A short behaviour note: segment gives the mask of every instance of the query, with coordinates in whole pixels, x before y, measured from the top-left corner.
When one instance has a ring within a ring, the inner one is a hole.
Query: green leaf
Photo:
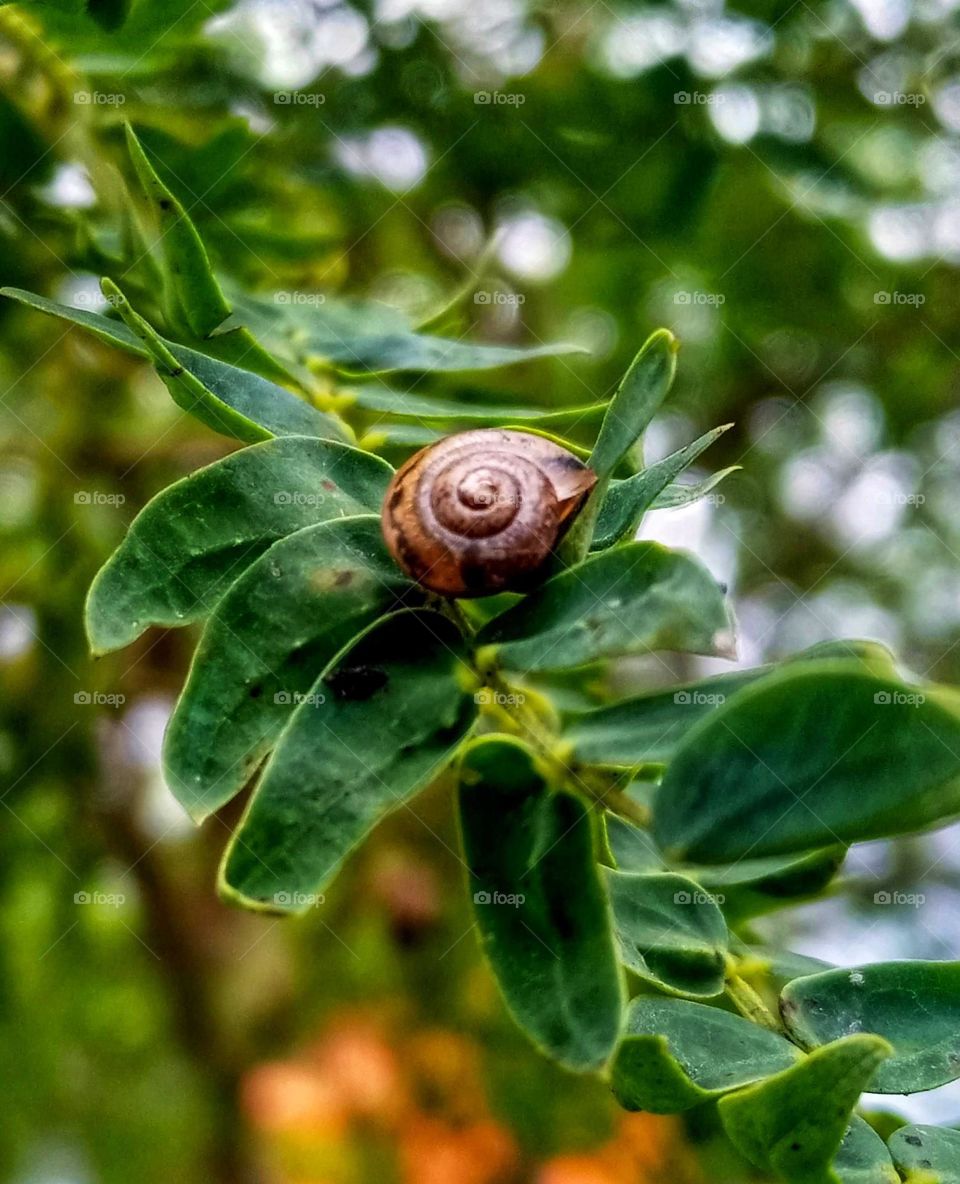
[[[634,974],[668,992],[701,998],[713,997],[723,992],[728,942],[727,926],[717,902],[698,884],[684,875],[669,872],[638,874],[605,869],[621,960]]]
[[[733,641],[731,625],[722,589],[698,560],[652,543],[633,543],[588,559],[548,580],[520,603],[492,621],[478,634],[479,645],[495,647],[497,660],[507,668],[524,671],[572,668],[600,659],[664,649],[729,656]]]
[[[896,1130],[887,1142],[894,1162],[904,1180],[904,1184],[960,1184],[960,1131],[940,1127],[919,1125],[908,1125]]]
[[[193,223],[180,201],[160,179],[129,123],[124,123],[128,152],[141,188],[142,199],[137,206],[149,231],[148,246],[161,258],[166,290],[165,299],[167,317],[175,323],[182,318],[197,337],[206,337],[230,315],[231,309],[213,273],[205,248]]]
[[[639,438],[666,397],[673,380],[679,343],[669,330],[659,329],[648,338],[626,372],[608,407],[589,463],[601,481],[609,477],[618,463]]]
[[[960,1077],[960,962],[897,961],[829,971],[789,982],[781,994],[781,1012],[791,1035],[805,1048],[814,1048],[849,1032],[868,1032],[886,1039],[893,1048],[893,1055],[881,1066],[871,1086],[873,1092],[907,1094],[932,1089]]]
[[[231,585],[207,623],[186,684],[165,736],[164,761],[167,785],[198,823],[238,793],[270,750],[286,722],[325,666],[361,629],[393,607],[413,586],[399,571],[384,545],[378,517],[365,516],[332,520],[307,527],[273,544]]]
[[[598,403],[561,410],[552,410],[542,407],[497,403],[466,402],[386,388],[378,385],[369,385],[351,389],[348,393],[358,407],[395,419],[412,419],[424,424],[452,426],[462,423],[477,423],[497,426],[528,421],[544,426],[588,423],[602,416],[606,405]]]
[[[272,301],[240,294],[233,298],[235,313],[229,325],[244,324],[271,353],[295,368],[311,371],[325,365],[353,377],[401,371],[428,372],[450,372],[487,369],[543,357],[586,352],[579,347],[566,344],[519,347],[486,345],[416,333],[407,317],[397,309],[370,301],[346,300],[320,294],[278,292]]]
[[[801,1057],[800,1052],[783,1037],[740,1016],[699,1003],[676,999],[641,995],[630,1004],[624,1037],[612,1066],[611,1085],[618,1100],[626,1109],[665,1114],[678,1113],[789,1068]]]
[[[729,475],[743,467],[735,464],[712,474],[701,481],[687,484],[675,483],[667,486],[652,504],[651,509],[675,509],[685,507],[707,496]]]
[[[609,851],[618,869],[627,872],[645,872],[662,870],[664,866],[661,854],[657,849],[649,832],[631,824],[607,811],[604,817],[605,834]]]
[[[86,604],[86,627],[92,650],[96,656],[131,644],[149,625],[180,626],[202,618],[211,611],[232,582],[277,539],[318,522],[379,510],[392,471],[382,460],[344,445],[302,437],[286,437],[243,449],[171,485],[146,505],[131,525],[125,539],[96,576]]]
[[[730,671],[695,683],[646,694],[582,713],[566,712],[564,738],[573,743],[577,756],[586,763],[632,766],[643,763],[669,763],[689,730],[724,704],[737,692],[778,670],[773,664],[751,669]],[[885,647],[870,641],[851,640],[817,644],[786,659],[791,663],[834,657],[849,657],[878,672],[894,673],[893,657]]]
[[[819,895],[830,882],[842,866],[847,850],[842,844],[798,855],[772,856],[755,859],[743,859],[732,865],[716,867],[692,867],[684,869],[705,889],[722,899],[724,914],[731,923],[737,923]]]
[[[855,1114],[832,1164],[833,1170],[841,1184],[900,1184],[900,1178],[894,1167],[890,1153],[883,1140],[866,1121]]]
[[[891,1050],[881,1038],[855,1034],[818,1049],[791,1068],[719,1100],[719,1111],[725,1130],[736,1147],[756,1166],[776,1173],[788,1184],[837,1184],[839,1176],[829,1167],[841,1144],[860,1094],[868,1087],[876,1070]]]
[[[18,289],[2,288],[0,293],[37,310],[86,329],[103,342],[133,355],[150,359],[164,357],[167,350],[175,362],[158,363],[158,370],[178,405],[218,432],[248,442],[255,442],[277,436],[304,435],[347,441],[350,433],[338,419],[315,409],[290,391],[255,374],[157,336],[147,326],[150,347],[122,322],[98,314],[71,308]],[[184,368],[181,375],[172,374],[179,367]]]
[[[381,619],[335,657],[288,720],[220,866],[222,894],[254,908],[299,911],[324,889],[348,855],[387,813],[403,807],[445,767],[475,719],[474,676],[468,671],[462,636],[446,616],[427,610],[405,610]]]
[[[569,792],[550,790],[532,752],[515,739],[491,735],[472,742],[463,756],[459,799],[462,833],[477,927],[506,1003],[518,1024],[548,1055],[575,1070],[595,1069],[606,1062],[619,1036],[623,1002],[621,977],[615,957],[609,910],[594,859],[594,838],[590,815],[581,800]]]
[[[601,504],[591,549],[600,550],[611,546],[625,537],[632,537],[636,532],[644,513],[654,505],[658,499],[682,471],[733,425],[727,424],[711,430],[692,443],[631,477],[611,484]]]
[[[915,687],[846,661],[794,663],[735,696],[687,734],[668,768],[654,802],[654,836],[671,859],[712,864],[917,831],[960,814],[960,697],[942,688]]]

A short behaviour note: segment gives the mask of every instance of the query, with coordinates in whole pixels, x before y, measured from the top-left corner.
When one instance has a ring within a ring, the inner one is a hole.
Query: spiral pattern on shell
[[[594,473],[569,451],[545,438],[506,429],[480,429],[451,436],[414,454],[394,475],[385,498],[382,515],[383,535],[394,558],[410,577],[433,592],[452,597],[476,597],[530,586],[596,482]]]

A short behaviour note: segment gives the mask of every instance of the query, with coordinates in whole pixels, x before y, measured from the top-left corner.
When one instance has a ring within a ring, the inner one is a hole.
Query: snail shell
[[[402,569],[422,586],[447,597],[476,597],[530,586],[597,481],[594,473],[569,451],[547,439],[513,430],[481,429],[450,436],[416,453],[394,474],[383,505],[382,526],[387,546]]]

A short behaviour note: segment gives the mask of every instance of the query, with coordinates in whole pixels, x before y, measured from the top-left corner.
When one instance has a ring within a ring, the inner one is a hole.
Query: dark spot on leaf
[[[329,479],[325,479],[321,481],[321,485],[323,489],[329,491],[333,491],[337,488],[336,483]]]
[[[251,686],[248,692],[250,698],[255,699],[259,698],[262,694],[263,690],[263,686],[259,683]]]
[[[175,378],[180,376],[184,371],[184,367],[180,366],[169,372],[170,376]]]
[[[922,1145],[922,1141],[921,1138],[915,1135],[905,1136],[905,1142],[912,1146],[916,1146],[918,1147]]]
[[[172,208],[172,203],[169,199],[165,198],[161,198],[158,203],[161,209],[168,210]]]
[[[926,1169],[930,1169],[932,1166],[932,1161],[928,1159],[924,1159],[920,1161],[920,1167]]]
[[[387,684],[390,676],[383,669],[371,666],[360,665],[356,666],[343,666],[331,672],[324,680],[336,698],[351,701],[363,701],[370,698]]]
[[[349,585],[352,581],[355,573],[351,570],[347,569],[336,573],[334,580],[334,585],[338,587],[343,587]]]
[[[793,1151],[801,1151],[802,1147],[801,1143],[796,1141],[790,1144],[790,1149]]]

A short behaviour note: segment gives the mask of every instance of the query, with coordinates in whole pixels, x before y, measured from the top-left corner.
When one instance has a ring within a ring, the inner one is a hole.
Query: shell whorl
[[[577,457],[552,441],[525,433],[502,429],[482,429],[451,436],[414,454],[394,475],[385,499],[382,518],[384,537],[394,558],[414,580],[440,595],[466,597],[529,587],[596,481],[594,474]]]

